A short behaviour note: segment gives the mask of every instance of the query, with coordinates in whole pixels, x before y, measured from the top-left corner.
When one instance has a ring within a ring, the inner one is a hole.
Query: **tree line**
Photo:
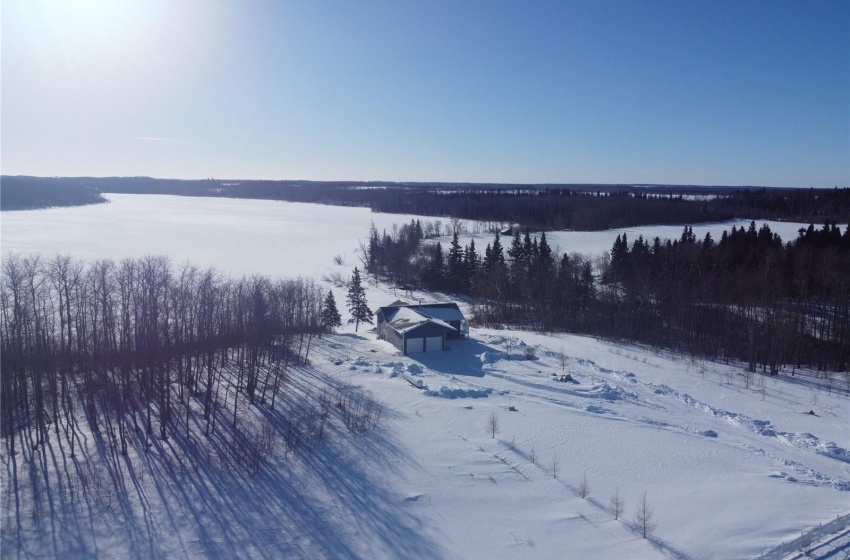
[[[0,210],[21,210],[52,207],[75,206],[102,203],[106,202],[99,189],[85,180],[69,179],[46,179],[31,177],[3,177],[0,182]]]
[[[0,347],[3,371],[0,393],[2,428],[10,455],[16,453],[16,434],[22,426],[34,431],[35,447],[47,440],[51,429],[57,437],[64,435],[73,455],[78,417],[84,418],[93,430],[105,428],[126,455],[129,429],[142,434],[145,441],[155,435],[165,440],[180,429],[188,436],[190,420],[199,415],[207,435],[225,411],[235,426],[239,408],[247,403],[264,403],[273,409],[280,396],[290,364],[307,362],[313,338],[340,324],[331,291],[326,294],[312,279],[273,280],[262,275],[232,279],[212,269],[200,269],[187,263],[176,267],[165,257],[151,256],[120,261],[100,260],[88,264],[61,254],[49,259],[13,254],[3,258],[0,288]]]
[[[455,232],[447,249],[440,243],[424,243],[415,221],[388,234],[371,231],[366,261],[369,273],[399,285],[440,291],[470,297],[476,322],[489,326],[511,325],[543,331],[565,331],[639,342],[718,360],[741,360],[754,372],[758,366],[774,375],[783,367],[811,366],[820,370],[846,371],[850,357],[850,250],[850,231],[843,232],[833,223],[801,230],[797,239],[787,245],[766,225],[725,231],[717,242],[709,235],[698,241],[690,227],[685,227],[679,240],[637,239],[630,243],[625,234],[618,236],[609,254],[596,264],[586,255],[555,255],[543,232],[537,236],[515,229],[509,242],[498,233],[482,252],[473,241],[462,247]]]
[[[759,367],[775,375],[781,367],[811,366],[819,370],[846,371],[850,358],[850,234],[850,228],[843,234],[834,223],[801,229],[796,239],[786,244],[765,224],[758,228],[752,221],[749,226],[725,231],[716,242],[709,233],[700,241],[687,226],[678,240],[662,242],[656,238],[652,243],[640,237],[630,244],[625,234],[618,236],[603,274],[603,300],[623,316],[616,335],[688,351],[714,359],[738,359],[747,363],[750,372]]]
[[[155,179],[147,177],[110,178],[63,178],[3,177],[3,208],[11,207],[20,196],[28,197],[27,207],[53,205],[53,196],[63,190],[86,193],[99,197],[100,193],[167,194],[191,196],[247,198],[368,207],[374,211],[437,216],[498,223],[515,223],[533,230],[605,230],[652,224],[704,223],[728,220],[740,216],[749,216],[761,220],[785,220],[803,222],[850,221],[850,189],[785,189],[742,187],[722,187],[606,185],[541,185],[373,182],[336,181],[244,181]],[[37,204],[42,192],[46,201]]]

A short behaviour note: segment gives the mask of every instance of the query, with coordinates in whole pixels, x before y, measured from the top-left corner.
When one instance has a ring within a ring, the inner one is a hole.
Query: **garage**
[[[424,347],[425,338],[408,338],[406,341],[406,354],[421,353],[425,351],[425,345]]]
[[[376,312],[377,318],[377,330],[379,338],[391,343],[404,354],[446,351],[446,341],[468,338],[468,326],[457,305],[453,303],[422,304],[413,305],[398,301],[391,305],[379,308]]]
[[[425,338],[425,352],[434,352],[443,351],[443,336],[436,336],[434,337],[429,337]]]

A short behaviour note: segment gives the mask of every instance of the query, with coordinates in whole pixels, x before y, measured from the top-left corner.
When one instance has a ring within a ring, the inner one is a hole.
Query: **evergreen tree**
[[[498,230],[495,235],[495,238],[492,246],[491,253],[492,264],[503,268],[505,264],[505,258],[503,252],[502,246],[500,240],[500,235]]]
[[[463,252],[459,244],[457,233],[455,231],[447,257],[447,270],[446,272],[447,280],[446,284],[449,289],[454,292],[460,291],[463,283]]]
[[[369,234],[369,241],[366,266],[368,273],[377,274],[378,267],[381,260],[381,245],[378,236],[377,229],[372,221]]]
[[[322,332],[331,332],[337,327],[341,326],[341,317],[336,305],[332,290],[329,290],[323,304],[321,315]]]
[[[430,265],[427,270],[425,279],[426,283],[431,289],[438,290],[442,290],[444,283],[444,259],[441,244],[438,242],[434,247],[430,261]]]
[[[524,263],[526,256],[525,248],[521,239],[519,229],[515,230],[511,245],[507,251],[511,273],[514,278],[518,278],[522,275]]]
[[[553,263],[553,254],[551,248],[548,244],[546,237],[545,230],[541,235],[538,250],[539,248],[539,257],[544,266],[548,266],[549,263]]]
[[[534,245],[531,238],[530,233],[528,229],[526,229],[523,237],[522,256],[523,264],[527,271],[528,266],[534,255],[535,250]]]
[[[347,323],[355,323],[355,331],[359,330],[359,323],[362,322],[372,324],[372,313],[368,306],[366,299],[365,291],[362,285],[359,270],[355,266],[352,278],[349,284],[349,288],[347,296],[348,309],[352,316]]]
[[[479,263],[479,257],[475,247],[474,240],[471,240],[469,245],[465,247],[464,258],[464,267],[465,271],[464,280],[465,280],[464,289],[467,293],[472,293],[474,281],[478,273]]]
[[[485,248],[483,263],[483,268],[488,271],[492,265],[492,252],[490,244],[487,244]]]
[[[607,280],[617,281],[622,279],[626,271],[629,254],[629,247],[626,232],[622,236],[618,235],[611,250],[610,267],[610,272],[612,277]]]

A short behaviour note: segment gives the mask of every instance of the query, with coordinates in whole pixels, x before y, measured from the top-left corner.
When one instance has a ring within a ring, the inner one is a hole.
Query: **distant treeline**
[[[106,202],[98,188],[89,184],[87,180],[75,179],[47,179],[28,177],[1,177],[0,182],[0,210],[17,210],[67,206],[78,206]]]
[[[542,185],[360,182],[178,180],[143,178],[54,178],[2,177],[3,208],[13,208],[11,200],[24,190],[30,198],[29,207],[53,205],[46,194],[42,205],[32,203],[42,189],[48,194],[64,188],[87,189],[102,193],[165,194],[275,200],[367,207],[379,212],[404,213],[475,220],[497,224],[516,224],[536,230],[599,230],[653,224],[705,223],[743,217],[761,220],[780,220],[822,223],[826,220],[837,222],[850,222],[850,189],[775,189],[771,188],[608,185]],[[7,184],[13,198],[6,202]]]
[[[583,255],[554,255],[544,233],[537,237],[515,231],[505,250],[499,234],[481,251],[473,242],[462,248],[455,234],[450,246],[419,244],[425,235],[416,220],[381,236],[373,227],[365,254],[368,272],[402,287],[431,289],[471,297],[476,321],[485,325],[510,325],[544,331],[564,331],[638,342],[717,360],[737,360],[746,363],[751,373],[759,366],[775,375],[781,367],[812,367],[822,371],[847,371],[850,358],[850,228],[843,233],[833,224],[801,230],[797,240],[786,244],[766,226],[726,230],[716,242],[709,234],[699,241],[687,226],[678,240],[637,239],[630,243],[625,234],[618,237],[609,255],[596,266]]]

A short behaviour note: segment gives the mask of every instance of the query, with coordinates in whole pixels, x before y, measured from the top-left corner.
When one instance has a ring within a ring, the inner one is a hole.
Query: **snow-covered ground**
[[[63,253],[86,259],[111,258],[117,260],[149,254],[168,254],[176,264],[189,260],[199,266],[212,266],[232,274],[261,274],[291,277],[302,276],[319,277],[335,270],[332,259],[339,254],[349,270],[360,263],[357,257],[358,244],[367,238],[371,222],[382,232],[418,217],[423,223],[440,220],[445,227],[451,220],[424,216],[373,213],[369,209],[259,200],[185,197],[161,195],[107,194],[108,204],[3,213],[0,217],[0,248],[3,254],[11,252],[52,254]],[[683,226],[646,226],[597,232],[547,232],[551,246],[568,253],[599,254],[610,250],[617,235],[625,232],[632,243],[640,234],[651,242],[654,237],[679,239]],[[749,226],[749,219],[692,226],[699,240],[709,231],[717,241],[723,230]],[[780,222],[766,222],[786,241],[796,238],[798,230],[807,224]],[[462,235],[463,244],[474,238],[480,254],[493,239],[491,234]],[[504,247],[511,242],[503,239]]]
[[[124,466],[127,497],[90,493],[94,508],[55,499],[36,508],[30,491],[22,491],[23,518],[14,518],[11,491],[3,494],[3,557],[284,558],[695,558],[751,558],[847,511],[850,485],[847,394],[815,389],[807,378],[766,379],[746,389],[739,368],[688,360],[583,337],[473,329],[473,339],[453,342],[445,353],[405,357],[370,333],[347,331],[318,341],[309,366],[293,374],[292,385],[326,379],[352,384],[384,405],[380,429],[352,436],[336,429],[311,453],[273,455],[257,476],[208,466],[206,461],[170,461],[169,445],[158,441],[145,455],[132,454]],[[643,540],[634,526],[634,509],[644,491],[658,527],[650,540]],[[625,505],[621,520],[614,520],[608,503],[617,489]],[[27,450],[15,460],[19,472],[42,455]],[[830,539],[820,549],[830,556],[844,541]],[[417,389],[402,376],[405,372],[424,381],[425,389]],[[583,499],[578,492],[585,475],[590,493]],[[26,476],[18,485],[29,489],[39,484]],[[572,375],[573,383],[555,380],[563,371]],[[492,438],[490,415],[494,414],[499,428]],[[535,348],[536,359],[522,358],[528,347]],[[87,440],[94,455],[97,438]]]
[[[329,371],[374,393],[390,408],[388,427],[402,444],[407,460],[400,460],[397,474],[386,477],[426,528],[433,528],[450,558],[549,558],[561,556],[588,558],[750,558],[809,527],[847,513],[850,487],[847,396],[816,391],[805,382],[783,377],[746,390],[739,368],[691,361],[575,336],[475,330],[473,340],[453,343],[450,352],[412,357],[394,356],[394,348],[381,341],[352,342],[350,336],[321,349]],[[606,507],[617,488],[626,504],[624,517],[630,522],[641,492],[646,491],[656,515],[658,541],[650,544],[637,537],[628,525],[615,521]],[[404,371],[421,377],[427,388],[420,392],[398,375]],[[589,500],[577,496],[585,472],[590,488]],[[495,412],[500,429],[493,439],[488,418]],[[526,346],[535,347],[537,359],[526,360],[521,357]],[[558,382],[554,374],[570,373],[575,382]],[[505,352],[507,339],[512,339],[510,358]],[[557,459],[557,479],[552,474],[552,463]],[[557,354],[567,355],[563,368]]]
[[[828,390],[807,376],[754,377],[747,389],[741,369],[578,336],[473,329],[471,340],[451,343],[449,352],[405,357],[370,332],[346,326],[341,333],[316,342],[310,365],[293,374],[292,386],[321,382],[352,384],[385,406],[380,428],[353,436],[336,427],[312,453],[275,454],[254,478],[201,461],[174,461],[170,445],[155,440],[152,450],[103,469],[103,477],[123,473],[126,497],[88,487],[84,478],[70,476],[87,502],[54,502],[42,494],[38,509],[32,493],[42,487],[38,479],[14,477],[43,455],[48,471],[68,460],[28,450],[13,461],[3,454],[2,556],[30,558],[431,558],[436,559],[601,558],[752,558],[850,510],[850,408],[846,391]],[[85,259],[161,254],[238,274],[260,273],[278,276],[348,274],[356,262],[355,251],[373,219],[379,229],[410,220],[409,216],[375,214],[363,209],[255,201],[111,195],[109,205],[2,214],[2,251],[65,253]],[[608,250],[617,232],[563,234],[551,235],[563,252]],[[652,540],[643,540],[633,528],[634,510],[643,491],[658,523]],[[848,552],[846,536],[828,540],[819,550],[822,558],[840,558]],[[390,303],[397,296],[382,286],[368,286],[371,307]],[[625,507],[621,520],[614,520],[608,502],[618,488]],[[664,228],[627,229],[629,237],[659,235]],[[417,389],[400,374],[417,375],[427,388]],[[590,494],[583,499],[577,490],[586,475]],[[99,440],[93,437],[84,445],[96,454]],[[488,425],[492,414],[499,425],[494,438]],[[574,383],[554,380],[564,372],[572,375]],[[534,348],[536,359],[523,359],[525,348]],[[342,255],[346,265],[334,265],[333,256]],[[15,495],[23,496],[22,507],[14,508]],[[679,237],[681,227],[670,227],[671,237]],[[730,225],[715,224],[712,236]]]

